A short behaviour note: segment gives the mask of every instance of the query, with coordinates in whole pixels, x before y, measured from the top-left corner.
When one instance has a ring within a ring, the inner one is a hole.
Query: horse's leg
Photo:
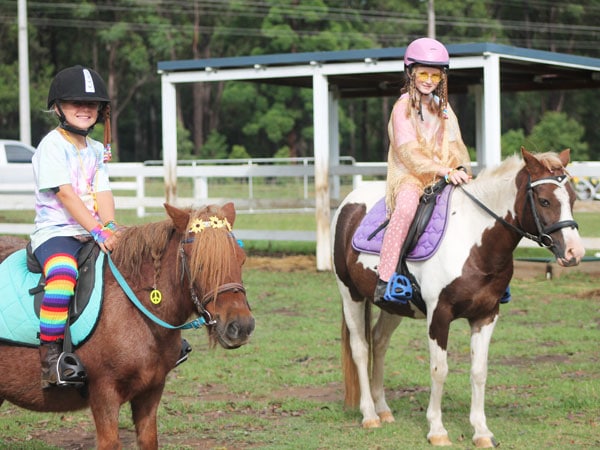
[[[430,398],[427,413],[427,417],[429,424],[429,431],[427,437],[428,441],[433,445],[438,446],[447,446],[452,445],[447,432],[442,422],[442,417],[441,404],[445,381],[448,373],[447,354],[446,348],[449,330],[449,322],[443,321],[436,321],[435,334],[432,338],[432,325],[428,325],[429,335],[430,367],[431,387]]]
[[[142,450],[154,450],[158,449],[157,425],[157,412],[160,400],[162,396],[164,385],[160,385],[154,389],[143,392],[130,401],[132,416],[136,430],[138,448]]]
[[[471,321],[471,376],[472,393],[470,417],[470,421],[475,430],[473,441],[477,448],[492,448],[497,446],[492,433],[488,428],[486,424],[486,418],[484,409],[488,359],[488,351],[491,339],[498,316],[495,316],[492,322],[487,321],[484,323]]]
[[[381,420],[381,422],[388,423],[394,422],[394,418],[391,411],[386,402],[383,382],[384,376],[384,360],[390,341],[391,336],[402,320],[402,316],[390,314],[384,311],[381,311],[378,319],[373,329],[373,340],[372,344],[373,358],[373,364],[371,386],[371,392],[377,413]]]
[[[90,387],[90,391],[89,395],[90,401],[90,408],[95,421],[96,432],[97,450],[117,450],[122,448],[119,438],[118,425],[120,403],[118,394],[110,388],[101,389]]]
[[[366,334],[366,327],[370,327],[370,324],[365,324],[365,301],[353,301],[348,292],[347,295],[343,295],[343,311],[345,323],[349,333],[349,339],[352,356],[357,372],[360,390],[360,410],[363,416],[362,425],[365,428],[375,428],[381,426],[381,421],[375,410],[374,402],[371,395],[368,365],[369,367],[369,345]],[[345,291],[341,288],[342,293]]]

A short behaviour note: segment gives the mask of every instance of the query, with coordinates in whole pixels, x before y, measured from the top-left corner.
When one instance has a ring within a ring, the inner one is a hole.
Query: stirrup
[[[508,286],[505,291],[503,295],[500,300],[501,305],[502,304],[505,304],[510,302],[512,298],[511,293],[510,286]]]
[[[396,273],[395,272],[388,282],[385,294],[384,295],[384,300],[392,302],[398,302],[402,304],[407,304],[410,299],[412,299],[413,293],[411,282],[406,276]]]
[[[192,350],[192,348],[190,344],[189,344],[187,340],[182,338],[181,345],[181,349],[179,357],[180,358],[176,361],[175,366],[176,367],[186,361],[187,361],[189,354]]]
[[[74,387],[79,388],[84,386],[87,380],[87,374],[85,368],[77,356],[73,353],[67,352],[62,352],[59,357],[56,364],[57,376],[57,380],[56,385],[63,387]]]

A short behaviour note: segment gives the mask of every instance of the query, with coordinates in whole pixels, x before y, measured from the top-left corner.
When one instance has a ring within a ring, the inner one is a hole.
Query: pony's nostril
[[[233,321],[227,326],[227,330],[226,334],[229,339],[233,340],[237,340],[246,339],[252,334],[254,330],[255,324],[254,319],[247,322],[243,321]]]
[[[240,329],[240,328],[237,322],[233,322],[228,325],[227,330],[227,336],[232,339],[237,339],[239,335]]]

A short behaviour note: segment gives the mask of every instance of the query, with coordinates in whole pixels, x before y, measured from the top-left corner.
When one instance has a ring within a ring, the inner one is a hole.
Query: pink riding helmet
[[[446,69],[449,67],[449,53],[443,44],[436,40],[431,38],[420,38],[411,42],[406,49],[404,57],[404,63],[407,68],[415,64],[420,64],[430,66],[440,66]]]

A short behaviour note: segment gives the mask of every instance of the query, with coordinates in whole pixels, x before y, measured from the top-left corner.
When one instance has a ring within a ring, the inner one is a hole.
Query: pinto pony
[[[386,402],[383,385],[384,359],[392,334],[403,317],[426,318],[430,357],[431,392],[427,414],[429,424],[428,441],[434,445],[451,445],[448,434],[443,424],[441,405],[444,383],[448,372],[447,347],[450,323],[457,318],[467,319],[471,327],[471,374],[472,396],[470,421],[474,429],[473,443],[478,447],[485,448],[496,446],[493,434],[487,427],[484,406],[489,344],[499,315],[500,302],[513,274],[513,252],[522,237],[529,237],[551,251],[561,266],[573,266],[579,263],[585,251],[572,214],[575,195],[566,172],[570,151],[534,155],[522,149],[522,159],[515,155],[509,158],[496,168],[483,171],[474,181],[453,191],[444,237],[436,252],[426,261],[406,263],[419,285],[426,310],[425,315],[411,303],[390,306],[381,311],[375,325],[371,329],[371,305],[377,278],[378,256],[357,251],[352,246],[353,235],[365,215],[385,193],[385,182],[367,183],[350,193],[341,204],[333,219],[333,265],[343,303],[342,344],[346,407],[360,406],[363,427],[380,427],[382,422],[394,422],[394,417]]]
[[[236,214],[233,204],[229,203],[222,207],[210,206],[197,210],[182,210],[166,204],[168,220],[123,229],[118,243],[111,256],[113,262],[142,307],[135,306],[107,264],[103,270],[103,304],[94,332],[76,351],[87,372],[87,396],[74,388],[58,387],[42,390],[40,386],[41,367],[37,348],[15,346],[0,342],[0,404],[5,400],[24,408],[37,411],[69,411],[89,407],[95,419],[97,449],[121,449],[118,432],[120,406],[126,402],[130,403],[137,436],[137,443],[140,449],[158,449],[157,412],[167,375],[175,366],[181,352],[181,332],[179,326],[191,317],[202,319],[211,340],[227,349],[234,349],[247,343],[255,325],[242,282],[242,266],[245,260],[245,253],[231,233]],[[27,243],[10,237],[0,238],[0,261]],[[158,305],[150,302],[150,293],[160,291],[162,299]],[[142,313],[142,308],[156,316],[156,321]]]

